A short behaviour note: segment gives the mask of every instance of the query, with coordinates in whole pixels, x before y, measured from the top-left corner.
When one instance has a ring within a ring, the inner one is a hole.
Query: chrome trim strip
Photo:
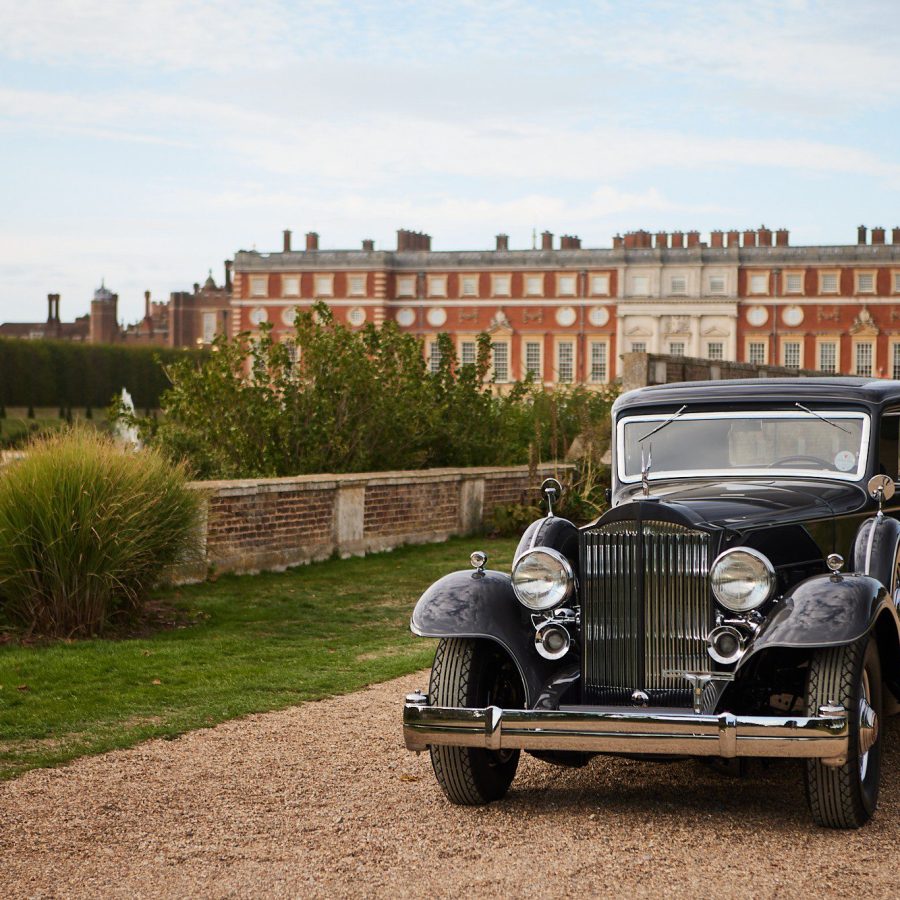
[[[403,728],[407,750],[422,751],[433,745],[469,746],[494,750],[509,749],[565,750],[608,753],[683,755],[689,756],[817,758],[830,765],[842,765],[848,753],[849,720],[845,708],[823,708],[817,717],[744,716],[727,713],[709,715],[661,710],[611,708],[572,708],[555,711],[489,708],[428,707],[425,695],[410,695],[404,707]]]

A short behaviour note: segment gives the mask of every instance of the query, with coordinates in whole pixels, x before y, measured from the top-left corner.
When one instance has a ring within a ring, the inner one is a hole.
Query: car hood
[[[651,482],[650,498],[644,498],[639,484],[628,488],[612,512],[624,512],[621,507],[633,501],[643,501],[643,518],[653,515],[646,507],[650,504],[662,504],[674,513],[692,521],[738,530],[776,524],[780,525],[848,514],[865,507],[868,497],[859,485],[825,480],[780,478],[769,480],[752,480],[708,482]]]

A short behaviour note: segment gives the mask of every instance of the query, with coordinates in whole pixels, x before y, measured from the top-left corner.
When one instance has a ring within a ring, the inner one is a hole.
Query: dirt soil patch
[[[334,699],[242,719],[173,740],[158,740],[51,770],[36,770],[0,786],[0,868],[4,897],[93,896],[116,897],[420,897],[605,895],[671,897],[895,897],[900,895],[900,757],[898,720],[887,723],[881,805],[874,820],[859,832],[833,832],[813,826],[806,809],[797,763],[755,764],[747,778],[729,778],[697,762],[657,763],[598,757],[582,770],[559,769],[525,756],[508,799],[484,808],[450,807],[433,779],[428,756],[406,753],[399,733],[402,694],[428,683],[425,672]]]

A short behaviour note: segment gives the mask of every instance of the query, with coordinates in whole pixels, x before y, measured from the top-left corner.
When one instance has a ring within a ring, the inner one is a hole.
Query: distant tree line
[[[3,407],[106,408],[124,386],[129,391],[137,409],[154,409],[158,407],[161,394],[170,386],[163,367],[203,356],[196,351],[174,350],[151,347],[134,347],[84,344],[50,340],[28,340],[0,338],[0,403]]]

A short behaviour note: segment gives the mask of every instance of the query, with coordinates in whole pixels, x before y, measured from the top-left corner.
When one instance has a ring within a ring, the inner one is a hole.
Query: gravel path
[[[797,766],[782,762],[753,768],[748,778],[730,779],[692,761],[666,764],[599,758],[582,770],[559,769],[525,756],[508,799],[486,808],[456,808],[446,803],[433,778],[427,756],[406,753],[399,734],[400,700],[405,692],[428,683],[425,672],[339,698],[239,720],[170,741],[151,741],[133,749],[81,760],[62,769],[36,771],[0,786],[0,891],[4,896],[403,897],[618,895],[629,896],[897,897],[900,893],[900,726],[889,722],[881,805],[873,822],[860,832],[842,833],[817,829],[808,819]]]

